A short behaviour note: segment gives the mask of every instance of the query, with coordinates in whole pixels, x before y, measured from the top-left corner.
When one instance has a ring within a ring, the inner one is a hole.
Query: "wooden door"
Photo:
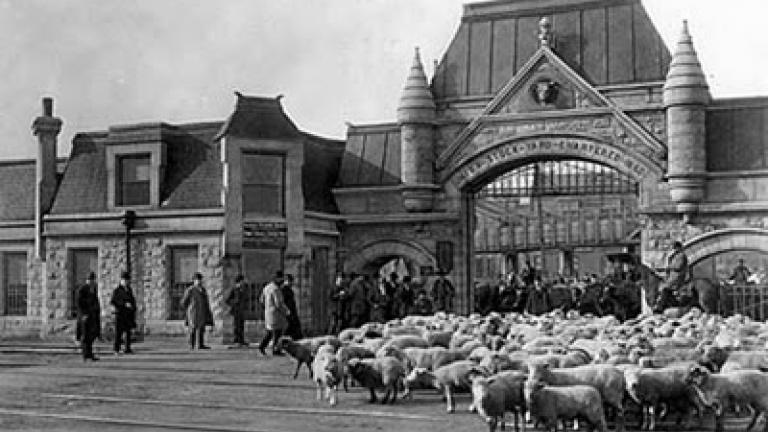
[[[70,250],[70,261],[72,264],[70,275],[70,315],[73,319],[77,313],[77,291],[80,286],[85,283],[87,276],[92,272],[96,273],[98,270],[98,250],[95,248],[90,248],[86,249],[76,249]]]
[[[329,321],[329,313],[330,291],[331,287],[329,269],[329,247],[312,247],[311,270],[311,280],[310,284],[312,305],[312,329],[315,334],[323,334],[327,328]]]

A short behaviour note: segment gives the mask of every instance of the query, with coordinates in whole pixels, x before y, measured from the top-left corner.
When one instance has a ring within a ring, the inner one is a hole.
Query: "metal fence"
[[[24,282],[20,284],[8,284],[6,292],[6,308],[5,315],[23,316],[27,315],[27,286]]]
[[[768,284],[764,283],[762,284],[740,284],[734,285],[722,284],[720,290],[720,308],[723,315],[728,316],[735,314],[741,314],[749,317],[755,320],[765,321],[768,316]]]

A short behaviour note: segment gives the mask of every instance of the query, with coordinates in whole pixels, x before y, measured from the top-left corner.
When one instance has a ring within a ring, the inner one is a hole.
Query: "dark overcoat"
[[[81,336],[85,338],[97,338],[101,336],[101,327],[100,318],[101,310],[98,295],[98,291],[96,285],[84,284],[78,289],[77,298],[77,324],[79,328]]]
[[[113,291],[113,294],[110,303],[115,309],[115,325],[119,327],[132,329],[136,327],[136,322],[135,318],[136,314],[136,301],[133,293],[130,287],[119,286]]]

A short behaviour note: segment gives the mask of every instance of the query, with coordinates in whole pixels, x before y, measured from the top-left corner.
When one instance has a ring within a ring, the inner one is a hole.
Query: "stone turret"
[[[407,79],[397,110],[397,117],[401,130],[401,178],[404,184],[403,196],[405,209],[412,212],[423,212],[432,210],[434,189],[434,124],[436,113],[436,106],[424,72],[418,48],[416,48],[413,64]]]
[[[667,115],[668,143],[668,175],[671,197],[677,206],[677,211],[688,215],[696,212],[699,202],[703,199],[706,168],[706,127],[705,112],[711,98],[708,85],[688,30],[687,22],[684,21],[682,34],[671,62],[664,88],[663,97]]]

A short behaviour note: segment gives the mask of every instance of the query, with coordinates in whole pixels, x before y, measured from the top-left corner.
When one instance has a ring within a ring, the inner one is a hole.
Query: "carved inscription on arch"
[[[574,137],[535,137],[505,143],[488,150],[472,159],[459,169],[455,175],[457,182],[460,186],[465,185],[493,167],[528,157],[575,157],[600,162],[632,175],[636,178],[641,178],[647,174],[648,170],[643,161],[612,146],[592,140]]]

